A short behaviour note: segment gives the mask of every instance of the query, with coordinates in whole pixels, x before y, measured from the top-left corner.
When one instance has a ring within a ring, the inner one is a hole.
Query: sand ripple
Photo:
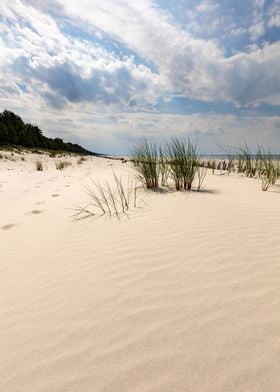
[[[0,266],[1,277],[0,306],[1,318],[0,341],[0,390],[4,392],[179,392],[278,392],[280,384],[280,288],[279,195],[260,192],[254,183],[243,179],[212,176],[209,180],[209,186],[219,191],[207,194],[173,194],[150,196],[147,208],[121,223],[106,220],[71,222],[65,209],[58,215],[40,214],[41,229],[37,231],[35,217],[30,217],[29,235],[24,234],[27,226],[21,225],[0,233],[6,238],[1,245],[2,255]]]

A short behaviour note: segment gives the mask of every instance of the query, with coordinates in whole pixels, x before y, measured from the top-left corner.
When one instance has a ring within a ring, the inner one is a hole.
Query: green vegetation
[[[72,165],[72,163],[68,161],[59,161],[57,162],[56,163],[56,169],[59,170],[63,170],[63,169],[68,167],[68,166]]]
[[[108,181],[105,181],[102,185],[98,182],[92,181],[93,186],[85,186],[85,190],[90,198],[90,202],[84,207],[78,207],[74,210],[78,212],[74,215],[74,219],[81,219],[97,215],[105,215],[114,216],[120,219],[121,214],[127,216],[128,210],[132,207],[137,208],[137,182],[128,179],[126,186],[124,184],[120,176],[119,178],[113,171],[113,180],[112,187]]]
[[[184,189],[189,191],[192,187],[195,176],[197,172],[198,164],[198,159],[197,146],[190,141],[190,139],[185,140],[184,138],[171,138],[170,142],[167,143],[167,154],[171,172],[171,176],[175,184],[176,190]]]
[[[280,176],[279,163],[279,159],[274,159],[270,152],[266,153],[263,153],[261,149],[260,156],[259,175],[260,178],[261,176],[262,184],[262,189],[263,191],[267,191],[270,186],[275,184],[278,177],[279,179]]]
[[[132,154],[134,165],[138,173],[138,177],[147,189],[157,189],[161,186],[168,186],[173,184],[178,192],[180,189],[191,190],[193,186],[196,177],[198,180],[197,190],[200,190],[204,179],[206,175],[206,170],[202,170],[198,152],[197,145],[192,143],[190,139],[178,138],[175,137],[170,139],[163,148],[155,143],[145,139],[137,145]]]
[[[134,150],[132,155],[134,164],[138,172],[138,177],[141,182],[145,183],[146,189],[155,189],[159,187],[159,179],[162,174],[163,165],[163,161],[165,162],[164,156],[160,152],[158,147],[155,143],[151,142],[146,139],[144,139]]]
[[[235,154],[228,154],[228,161],[222,160],[224,161],[213,162],[207,161],[205,165],[208,169],[212,167],[213,173],[215,169],[219,169],[221,174],[236,172],[239,174],[243,174],[249,178],[261,179],[262,189],[263,191],[267,191],[269,187],[275,184],[280,177],[280,157],[271,153],[270,150],[267,151],[262,147],[258,145],[256,153],[254,153],[248,146],[246,142],[245,145],[236,150]]]
[[[280,178],[280,162],[279,157],[272,154],[269,150],[267,152],[263,147],[259,146],[257,148],[257,152],[255,155],[250,149],[246,143],[245,146],[239,149],[236,160],[237,166],[237,173],[244,173],[247,177],[252,178],[260,178],[262,183],[262,190],[267,191],[271,185],[275,184],[277,179]]]
[[[44,136],[40,128],[31,124],[24,123],[22,119],[17,115],[10,111],[5,110],[0,113],[0,146],[3,147],[10,148],[14,146],[20,146],[30,148],[61,151],[81,154],[94,155],[94,154],[88,151],[77,144],[65,143],[62,139],[58,138],[53,139]],[[39,152],[35,150],[34,152]]]

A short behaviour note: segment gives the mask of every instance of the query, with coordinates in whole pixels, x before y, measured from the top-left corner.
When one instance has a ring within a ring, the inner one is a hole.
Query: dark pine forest
[[[50,150],[62,151],[80,154],[86,154],[95,155],[95,154],[85,149],[79,145],[65,142],[60,138],[49,138],[43,135],[42,130],[37,126],[24,122],[20,117],[11,111],[5,110],[0,113],[0,146],[7,147],[13,146],[30,148],[34,149],[35,148]]]

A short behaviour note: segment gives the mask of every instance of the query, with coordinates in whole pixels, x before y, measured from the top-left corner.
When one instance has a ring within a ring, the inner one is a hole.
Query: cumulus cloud
[[[145,0],[139,5],[139,1],[132,1],[128,2],[124,0],[117,2],[108,1],[105,5],[100,6],[100,2],[93,0],[89,2],[83,0],[77,12],[74,2],[70,0],[65,7],[65,11],[69,17],[77,17],[82,21],[87,22],[123,42],[135,51],[155,64],[159,71],[159,77],[166,90],[179,95],[208,100],[222,98],[240,105],[248,105],[265,99],[271,94],[267,86],[263,95],[262,90],[262,85],[268,86],[272,87],[271,95],[275,93],[275,87],[279,87],[279,77],[275,67],[275,57],[279,59],[279,45],[269,46],[250,54],[236,55],[229,59],[225,58],[222,50],[216,41],[210,40],[196,39],[169,21],[168,15],[154,7],[150,1]],[[264,1],[254,0],[255,24],[251,26],[251,34],[255,37],[260,36],[263,32],[262,14]],[[88,14],[89,5],[96,11]],[[203,2],[204,6],[214,3]],[[252,92],[251,86],[257,84]],[[237,90],[243,91],[243,94],[238,94]],[[261,79],[257,79],[256,75],[261,76]],[[266,72],[270,68],[270,75]]]
[[[196,99],[209,100],[223,99],[238,105],[251,105],[257,102],[264,102],[279,89],[280,78],[277,66],[280,56],[279,42],[247,53],[238,53],[227,59],[216,41],[195,38],[171,21],[168,14],[154,6],[150,0],[140,2],[123,0],[116,1],[108,0],[105,4],[95,0],[81,0],[78,8],[75,0],[64,2],[58,0],[56,12],[69,18],[74,22],[105,33],[122,43],[154,65],[158,71],[157,74],[144,64],[136,65],[132,58],[121,58],[105,49],[97,46],[92,42],[66,36],[52,17],[41,12],[54,8],[55,0],[40,2],[32,0],[33,7],[25,5],[19,0],[16,7],[2,6],[2,11],[13,28],[3,27],[5,43],[10,49],[7,57],[18,70],[23,69],[25,74],[29,68],[28,77],[40,79],[50,89],[55,91],[69,101],[77,102],[83,100],[109,104],[114,103],[129,106],[154,103],[161,94],[172,94]],[[260,19],[264,3],[260,0],[254,0],[255,24],[249,29],[253,37],[263,34],[263,23]],[[217,5],[205,0],[198,6],[203,9]],[[43,89],[43,96],[52,96]]]
[[[207,116],[172,117],[153,113],[158,100],[179,97],[209,102],[226,101],[243,108],[255,107],[262,103],[280,105],[280,75],[278,70],[280,58],[280,41],[260,45],[259,38],[265,34],[264,13],[265,0],[249,0],[253,11],[249,26],[229,23],[230,19],[221,16],[222,3],[209,0],[204,0],[186,12],[191,23],[199,24],[198,14],[205,18],[211,17],[207,26],[211,26],[211,31],[219,31],[221,24],[227,23],[231,36],[237,39],[246,34],[251,36],[250,46],[244,47],[237,52],[227,53],[219,38],[196,37],[191,29],[185,28],[153,0],[107,0],[103,2],[96,0],[80,0],[77,7],[77,0],[13,0],[1,0],[0,8],[0,104],[10,103],[11,107],[22,108],[22,113],[29,113],[28,105],[32,105],[36,120],[47,123],[44,113],[52,113],[57,122],[63,123],[62,129],[72,130],[72,125],[53,114],[58,109],[67,116],[70,112],[86,141],[90,117],[97,125],[92,128],[96,136],[114,129],[121,137],[124,133],[128,136],[147,133],[152,129],[154,133],[172,133],[174,129],[199,135],[205,140],[216,135],[220,137],[229,137],[224,125],[236,136],[243,125],[249,134],[251,129],[245,120],[235,126],[236,118]],[[278,26],[279,0],[274,0],[268,8],[268,26]],[[77,111],[90,114],[82,119],[76,117]],[[113,114],[115,122],[104,121]],[[151,112],[143,117],[138,111]],[[267,126],[274,130],[276,122]],[[266,119],[262,117],[261,122],[267,125]],[[93,113],[100,112],[101,119]],[[102,147],[100,140],[94,140]]]
[[[34,84],[38,87],[37,81],[41,81],[41,86],[39,92],[47,101],[55,106],[58,100],[52,92],[61,96],[60,103],[71,102],[89,101],[108,104],[115,103],[121,106],[131,106],[143,103],[152,103],[157,95],[156,89],[160,87],[155,74],[143,64],[137,65],[130,56],[118,57],[105,49],[85,40],[68,37],[62,33],[57,23],[49,16],[40,12],[34,8],[17,1],[17,7],[1,6],[2,13],[5,17],[6,22],[1,24],[3,37],[1,43],[3,56],[0,65],[3,70],[10,71],[11,83],[16,84],[18,80],[23,80],[30,85]]]

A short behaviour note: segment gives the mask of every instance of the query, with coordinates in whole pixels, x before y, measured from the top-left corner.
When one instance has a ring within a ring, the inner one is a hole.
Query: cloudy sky
[[[216,153],[245,141],[250,144],[259,143],[280,152],[280,0],[28,0],[0,0],[0,110],[9,109],[21,115],[24,120],[39,125],[49,137],[59,136],[66,140],[79,143],[93,151],[121,154],[128,153],[137,140],[144,136],[151,138],[164,138],[170,135],[186,135],[198,140],[201,150],[206,153]]]

